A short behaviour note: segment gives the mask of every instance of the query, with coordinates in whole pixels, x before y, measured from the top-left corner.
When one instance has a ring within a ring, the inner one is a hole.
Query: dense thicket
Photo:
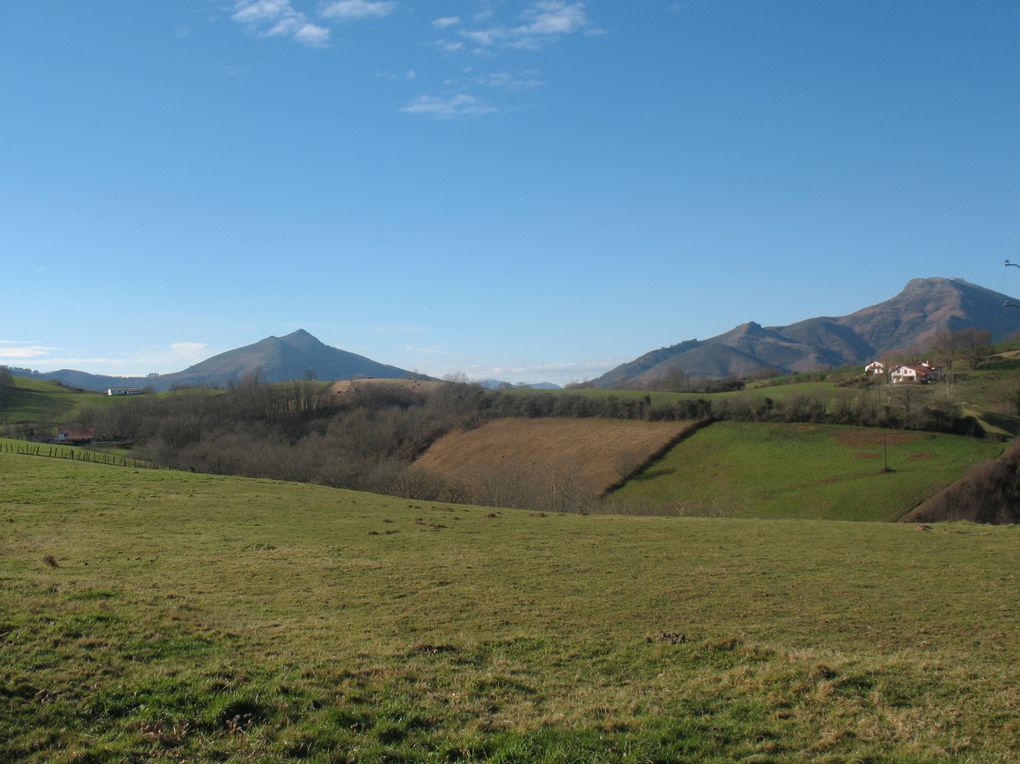
[[[912,521],[927,522],[961,520],[997,524],[1015,523],[1020,522],[1020,442],[999,459],[982,463],[974,467],[959,481],[918,507],[908,518]]]
[[[140,456],[171,467],[211,473],[267,477],[378,491],[392,490],[401,472],[429,443],[478,409],[485,392],[468,385],[451,385],[427,394],[393,387],[364,385],[338,396],[327,393],[328,386],[308,381],[276,385],[246,384],[218,395],[184,391],[167,397],[139,398],[84,412],[82,424],[95,427],[99,438],[130,441]]]

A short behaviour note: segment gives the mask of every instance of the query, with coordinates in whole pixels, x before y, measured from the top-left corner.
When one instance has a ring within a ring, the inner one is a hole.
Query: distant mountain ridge
[[[531,389],[542,390],[558,390],[563,388],[559,385],[549,382],[529,383],[519,383],[515,384],[502,380],[492,378],[488,378],[476,383],[487,389],[494,390],[500,390],[523,386]]]
[[[656,382],[676,369],[695,377],[743,377],[771,367],[784,372],[802,372],[870,361],[897,352],[924,351],[941,328],[956,331],[965,328],[987,329],[996,342],[1020,331],[1020,311],[1004,309],[1004,301],[1017,302],[1014,298],[959,279],[927,278],[911,280],[896,297],[841,317],[816,317],[785,326],[764,327],[752,321],[738,326],[728,332],[706,340],[690,340],[647,353],[604,374],[593,382],[601,388],[639,386]]]
[[[224,386],[256,374],[265,382],[276,382],[303,379],[310,374],[321,380],[345,380],[357,377],[376,378],[426,378],[413,372],[377,362],[365,357],[326,345],[305,330],[300,329],[283,337],[271,336],[250,345],[224,352],[178,372],[142,377],[123,377],[93,374],[69,369],[31,375],[36,378],[59,381],[70,386],[102,392],[111,387],[151,387],[158,392],[178,387],[207,387]]]

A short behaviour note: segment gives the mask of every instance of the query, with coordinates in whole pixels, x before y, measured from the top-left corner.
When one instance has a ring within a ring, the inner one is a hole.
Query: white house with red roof
[[[890,375],[891,383],[896,384],[912,383],[921,384],[927,384],[935,382],[942,378],[942,369],[935,367],[929,361],[919,364],[905,364],[897,366],[891,370]]]

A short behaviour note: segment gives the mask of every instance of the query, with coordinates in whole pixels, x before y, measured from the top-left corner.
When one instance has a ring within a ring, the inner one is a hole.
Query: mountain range
[[[1020,331],[1020,310],[1008,310],[1006,303],[1017,302],[1011,297],[959,279],[925,278],[911,280],[899,294],[888,300],[841,317],[815,317],[786,326],[764,326],[752,321],[738,326],[725,333],[705,340],[688,340],[672,346],[654,350],[617,367],[593,381],[596,387],[613,388],[652,385],[677,369],[693,377],[740,378],[769,368],[787,373],[864,363],[898,353],[924,352],[940,330],[982,329],[990,331],[993,341],[1002,340]]]
[[[86,372],[67,369],[52,372],[32,374],[35,378],[58,381],[67,385],[88,390],[103,391],[111,387],[150,387],[157,391],[183,387],[212,387],[228,385],[255,374],[263,381],[276,382],[309,378],[324,380],[344,380],[358,377],[373,378],[427,378],[413,372],[377,362],[365,357],[326,345],[305,330],[301,329],[282,337],[271,336],[253,344],[216,355],[179,372],[138,377],[123,377],[91,374]]]
[[[752,321],[705,340],[694,339],[648,352],[592,381],[597,387],[610,388],[649,386],[678,370],[689,376],[714,378],[743,377],[769,368],[786,373],[864,363],[899,353],[923,352],[939,330],[986,329],[997,342],[1020,331],[1020,312],[1004,306],[1018,300],[960,279],[927,278],[911,280],[896,297],[841,317],[815,317],[786,326],[764,326]],[[140,377],[118,377],[68,369],[43,373],[19,369],[12,371],[84,389],[102,391],[110,387],[149,387],[158,391],[181,387],[225,386],[256,374],[264,381],[275,382],[313,377],[320,380],[343,380],[355,378],[424,378],[428,377],[326,345],[303,329],[281,337],[271,336],[250,345],[224,352],[178,372]],[[482,384],[493,388],[502,385],[499,380],[485,380]],[[531,387],[550,390],[556,386],[542,383]]]

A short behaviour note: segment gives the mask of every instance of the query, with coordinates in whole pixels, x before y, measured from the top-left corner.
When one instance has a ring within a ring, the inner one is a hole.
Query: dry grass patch
[[[474,430],[453,432],[438,440],[414,464],[418,467],[461,489],[472,501],[508,505],[541,506],[541,496],[554,497],[565,492],[596,499],[634,473],[697,425],[693,422],[655,422],[603,419],[548,418],[544,419],[502,419],[489,422]]]
[[[437,381],[397,378],[388,379],[359,379],[339,381],[329,386],[329,393],[335,395],[346,395],[359,389],[372,388],[396,389],[422,393],[431,392],[448,383]]]

